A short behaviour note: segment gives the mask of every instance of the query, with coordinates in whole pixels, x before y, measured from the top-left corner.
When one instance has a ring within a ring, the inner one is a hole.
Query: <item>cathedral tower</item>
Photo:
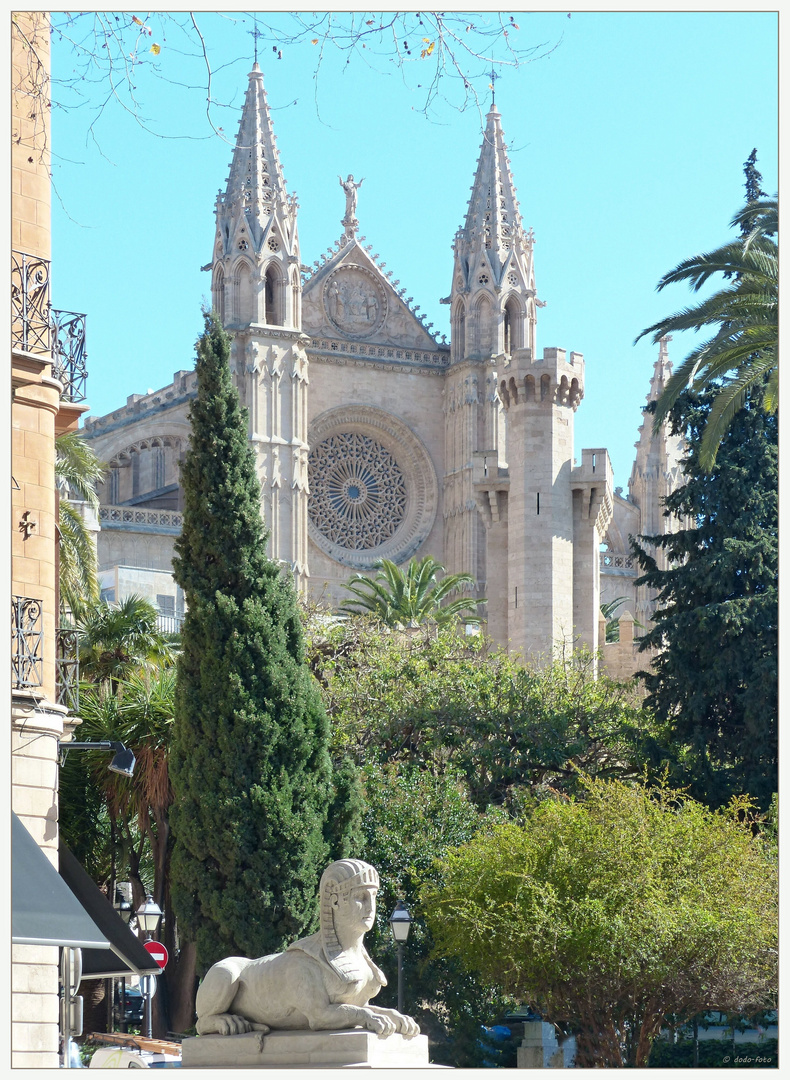
[[[598,549],[612,512],[611,471],[606,450],[583,451],[581,466],[574,467],[573,418],[584,391],[583,355],[551,347],[536,356],[536,299],[532,232],[524,233],[498,113],[491,104],[465,226],[456,236],[452,310],[453,340],[449,378],[460,388],[471,384],[472,393],[456,394],[467,407],[471,397],[477,414],[466,419],[461,433],[448,421],[448,429],[455,437],[456,467],[467,475],[485,532],[488,633],[520,654],[547,657],[558,641],[598,647]],[[490,395],[491,382],[499,394]]]
[[[684,444],[681,436],[671,434],[669,421],[665,421],[656,433],[653,429],[653,413],[646,412],[640,425],[635,458],[628,486],[628,500],[640,510],[639,533],[646,536],[664,534],[690,524],[664,514],[664,500],[683,483],[682,462],[684,455]],[[655,363],[647,399],[648,406],[660,397],[672,372],[667,346],[672,337],[666,336],[659,339],[659,354]],[[636,592],[634,616],[643,626],[647,626],[655,607],[655,597],[651,590],[641,587]],[[654,553],[660,567],[667,569],[667,558],[664,549],[657,549]]]
[[[301,286],[296,197],[287,194],[261,73],[255,62],[247,90],[225,192],[219,191],[216,204],[216,230],[212,268],[212,302],[233,339],[231,366],[243,404],[249,409],[250,439],[255,450],[271,557],[291,565],[298,588],[305,588],[307,573],[307,371],[306,338],[301,331]]]
[[[448,569],[473,573],[479,581],[481,594],[491,595],[493,567],[485,554],[485,534],[475,503],[473,468],[474,455],[485,450],[490,468],[503,468],[506,457],[504,417],[497,393],[497,372],[516,350],[534,347],[535,317],[535,293],[532,257],[532,235],[524,233],[498,111],[493,103],[488,116],[465,222],[455,236],[453,280],[451,294],[451,361],[446,380],[445,403],[446,458],[445,499],[445,553]]]

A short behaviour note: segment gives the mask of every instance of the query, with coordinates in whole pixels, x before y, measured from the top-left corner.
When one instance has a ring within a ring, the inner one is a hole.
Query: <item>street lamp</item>
[[[133,914],[133,910],[131,902],[126,899],[120,888],[116,887],[115,894],[115,901],[113,906],[125,924],[128,925]]]
[[[397,945],[398,959],[398,1011],[402,1013],[404,1008],[403,1001],[403,978],[402,974],[403,960],[403,947],[408,937],[412,918],[404,903],[398,900],[389,920],[393,936]]]
[[[147,894],[145,901],[136,911],[137,922],[147,941],[152,939],[163,913],[150,894]],[[151,1010],[153,991],[152,981],[156,976],[147,975],[145,986],[145,1011],[146,1037],[150,1039],[152,1035],[152,1021]]]
[[[109,770],[124,776],[131,777],[136,763],[134,754],[119,741],[115,740],[104,740],[92,742],[79,742],[71,741],[59,742],[59,749],[62,759],[65,760],[65,755],[72,750],[93,750],[114,751],[114,756],[108,767]]]

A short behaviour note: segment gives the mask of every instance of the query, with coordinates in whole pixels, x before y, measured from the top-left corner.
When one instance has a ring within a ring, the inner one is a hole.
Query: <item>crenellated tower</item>
[[[474,456],[485,450],[491,468],[505,468],[507,453],[504,417],[497,392],[498,372],[514,352],[525,347],[534,348],[536,302],[532,254],[533,236],[524,232],[498,112],[493,102],[487,120],[464,226],[455,234],[452,290],[447,302],[451,305],[451,361],[446,378],[445,403],[446,474],[444,496],[446,562],[450,569],[475,574],[482,594],[491,595],[491,560],[486,558],[485,532],[476,508],[474,484]]]
[[[307,575],[307,422],[308,366],[305,348],[308,340],[301,330],[301,282],[296,197],[287,193],[260,69],[256,62],[251,72],[225,192],[219,191],[216,203],[216,230],[211,268],[213,305],[233,338],[231,366],[243,403],[249,411],[250,439],[256,455],[271,557],[292,566],[298,588],[305,588]]]
[[[457,442],[471,464],[472,491],[485,532],[488,633],[522,655],[548,658],[558,643],[598,647],[598,550],[612,513],[612,471],[606,450],[584,450],[581,465],[574,466],[573,419],[584,392],[584,359],[580,353],[545,347],[541,358],[536,353],[536,298],[532,231],[524,232],[498,113],[491,105],[465,226],[456,236],[452,311],[453,345],[450,376],[458,370],[460,382],[479,372],[496,385],[499,394],[490,412],[480,408],[476,419],[467,424],[473,436]]]

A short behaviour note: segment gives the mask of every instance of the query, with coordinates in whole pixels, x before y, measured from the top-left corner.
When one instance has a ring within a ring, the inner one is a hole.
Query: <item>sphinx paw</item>
[[[196,1030],[199,1035],[216,1034],[225,1036],[245,1033],[251,1031],[251,1023],[243,1017],[233,1014],[212,1014],[202,1017],[197,1021]]]
[[[396,1026],[394,1022],[390,1017],[379,1014],[371,1014],[366,1018],[363,1026],[381,1037],[385,1037],[396,1032]]]

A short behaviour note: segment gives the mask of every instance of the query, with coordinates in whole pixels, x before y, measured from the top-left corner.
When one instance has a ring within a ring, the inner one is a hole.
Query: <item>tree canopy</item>
[[[466,573],[448,574],[437,580],[444,571],[443,565],[431,556],[426,554],[421,560],[413,559],[402,569],[389,559],[382,559],[376,566],[377,572],[374,579],[359,573],[353,576],[343,587],[356,598],[342,601],[340,610],[350,614],[372,613],[383,624],[390,627],[406,627],[429,623],[444,625],[460,619],[469,624],[477,624],[482,620],[476,615],[477,605],[486,601],[465,597],[447,601],[451,594],[476,585],[473,575]]]
[[[717,807],[733,794],[748,793],[766,810],[777,785],[778,733],[778,496],[777,417],[763,411],[761,391],[754,389],[723,439],[712,473],[707,473],[701,461],[704,434],[716,392],[682,396],[671,414],[673,430],[685,436],[688,446],[683,485],[666,499],[666,510],[691,521],[690,526],[660,536],[642,537],[633,544],[643,574],[636,582],[655,591],[657,608],[640,648],[656,652],[644,677],[647,706],[669,724],[675,749],[674,776],[697,797]],[[659,568],[654,550],[664,551],[668,569]]]
[[[619,782],[585,780],[583,798],[543,800],[522,824],[497,824],[443,858],[420,892],[420,910],[435,940],[438,955],[457,958],[539,1012],[548,1022],[570,1026],[577,1038],[577,1067],[645,1066],[654,1040],[668,1014],[688,1016],[711,1009],[747,1014],[774,1004],[777,978],[778,883],[775,849],[754,833],[743,801],[714,812],[681,793]]]
[[[424,627],[402,632],[388,630],[370,619],[354,619],[336,626],[317,625],[310,645],[312,667],[322,685],[324,700],[332,721],[334,746],[360,763],[404,762],[436,772],[448,771],[462,775],[474,803],[481,809],[493,804],[517,805],[521,796],[551,787],[574,790],[578,767],[599,776],[638,776],[646,756],[657,757],[659,736],[651,715],[641,707],[633,685],[617,682],[603,674],[594,679],[592,657],[579,652],[544,669],[530,667],[512,658],[481,635],[467,636],[459,627]]]

